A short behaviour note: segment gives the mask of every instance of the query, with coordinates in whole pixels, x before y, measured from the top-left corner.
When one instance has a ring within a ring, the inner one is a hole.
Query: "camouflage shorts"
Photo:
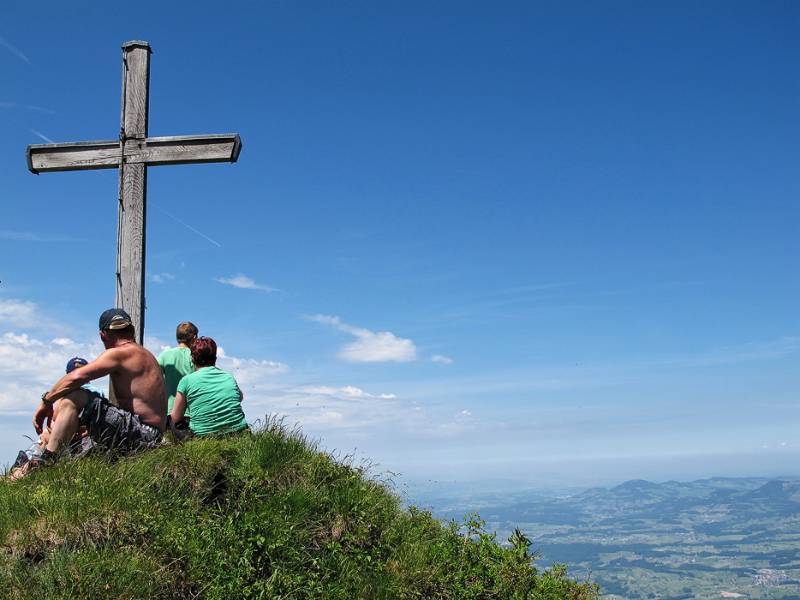
[[[108,449],[118,450],[127,453],[154,447],[160,444],[162,437],[162,432],[155,427],[141,422],[138,416],[113,405],[104,398],[90,393],[90,398],[79,416],[79,423],[87,428],[89,435],[95,443]]]

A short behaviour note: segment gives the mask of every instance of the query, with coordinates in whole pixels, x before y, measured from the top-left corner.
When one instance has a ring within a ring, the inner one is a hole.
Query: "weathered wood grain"
[[[240,136],[234,133],[191,136],[147,137],[148,129],[150,56],[152,50],[147,42],[136,40],[123,43],[122,96],[120,122],[120,135],[118,139],[58,144],[29,145],[26,154],[29,171],[36,173],[57,171],[119,168],[118,219],[118,234],[116,272],[116,306],[124,308],[132,317],[139,343],[144,339],[146,207],[147,167],[160,165],[223,162],[237,162],[242,146]]]
[[[133,140],[128,141],[125,146],[125,155],[127,163],[146,163],[151,166],[175,164],[205,163],[214,162],[235,162],[241,145],[236,134],[225,134],[209,136],[192,136],[149,138],[143,141]]]
[[[104,169],[118,167],[121,153],[119,141],[114,140],[94,141],[60,144],[29,145],[26,152],[29,171],[34,173],[73,170]]]
[[[181,136],[153,137],[142,140],[128,140],[124,146],[125,161],[129,164],[145,163],[151,166],[164,165],[221,162],[236,162],[241,149],[241,142],[238,134],[210,134],[195,136]],[[119,141],[112,140],[56,144],[29,145],[27,152],[29,170],[35,173],[61,171],[118,168],[122,154]]]
[[[145,315],[145,241],[146,212],[146,163],[128,164],[127,156],[122,159],[120,166],[120,211],[118,235],[118,273],[116,279],[116,306],[124,309],[131,316],[139,343],[143,343]],[[123,46],[124,64],[124,86],[122,117],[123,127],[118,152],[123,152],[131,138],[144,140],[147,136],[148,124],[149,65],[150,53],[149,45],[129,42]]]
[[[125,309],[132,318],[138,342],[142,344],[145,320],[145,287],[146,215],[146,191],[147,177],[146,166],[142,164],[126,165],[122,168],[122,199],[119,209],[118,244],[118,275],[116,279],[116,306]]]
[[[128,42],[123,47],[125,66],[125,76],[123,106],[124,117],[123,128],[125,138],[134,138],[143,139],[147,137],[148,125],[150,47],[141,42]]]

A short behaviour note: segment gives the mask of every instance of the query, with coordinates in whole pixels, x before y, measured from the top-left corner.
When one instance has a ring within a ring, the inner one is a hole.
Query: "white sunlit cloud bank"
[[[101,342],[85,343],[77,342],[67,338],[58,338],[46,340],[35,338],[26,333],[19,334],[5,331],[0,337],[0,413],[9,414],[32,414],[41,393],[49,389],[58,378],[65,373],[65,366],[70,357],[80,356],[92,361],[102,350]]]

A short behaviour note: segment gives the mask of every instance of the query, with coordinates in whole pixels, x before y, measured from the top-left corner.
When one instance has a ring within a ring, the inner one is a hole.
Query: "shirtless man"
[[[37,433],[41,433],[46,422],[50,424],[53,414],[53,403],[61,398],[58,419],[53,422],[46,448],[39,461],[30,461],[30,468],[55,462],[60,446],[70,441],[80,425],[85,426],[90,436],[98,445],[126,452],[159,445],[165,427],[167,402],[163,376],[155,357],[147,350],[136,343],[134,329],[129,315],[121,309],[107,309],[99,318],[100,337],[106,349],[97,359],[61,378],[49,391],[42,395],[42,400],[33,417],[33,424]],[[112,405],[104,398],[93,396],[80,386],[109,374],[118,407]]]

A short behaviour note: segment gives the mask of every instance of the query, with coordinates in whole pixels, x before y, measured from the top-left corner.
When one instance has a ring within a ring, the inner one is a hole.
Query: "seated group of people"
[[[198,328],[190,322],[181,323],[176,331],[177,347],[164,350],[158,358],[136,342],[132,320],[124,310],[115,308],[104,311],[99,320],[99,336],[106,350],[92,362],[76,356],[68,362],[66,374],[44,393],[33,417],[33,426],[39,436],[38,442],[27,452],[21,452],[10,474],[12,478],[22,477],[35,468],[52,464],[69,448],[79,453],[90,444],[123,453],[129,453],[161,444],[166,430],[171,429],[181,438],[196,435],[225,434],[249,429],[241,405],[243,395],[233,375],[216,367],[217,345],[211,337],[198,337]],[[110,385],[115,404],[88,382],[109,375]]]

